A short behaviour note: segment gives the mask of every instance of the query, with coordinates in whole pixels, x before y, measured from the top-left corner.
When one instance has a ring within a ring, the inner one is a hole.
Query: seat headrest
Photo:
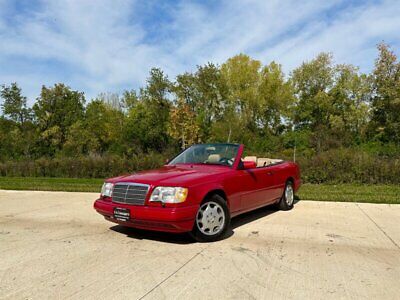
[[[245,161],[252,161],[256,163],[257,163],[257,157],[255,156],[247,156],[242,159]]]
[[[213,154],[209,155],[209,156],[207,160],[208,163],[218,163],[220,160],[221,156],[218,154]]]

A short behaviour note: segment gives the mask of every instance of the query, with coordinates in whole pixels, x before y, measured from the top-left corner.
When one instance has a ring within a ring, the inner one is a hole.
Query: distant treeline
[[[0,118],[0,175],[11,176],[105,177],[160,165],[183,148],[197,142],[237,142],[246,144],[248,154],[275,156],[291,159],[296,146],[296,156],[303,169],[303,177],[310,182],[399,182],[400,132],[400,64],[389,46],[380,43],[374,68],[370,74],[362,74],[354,65],[334,64],[332,55],[322,52],[315,59],[305,62],[286,77],[276,61],[266,65],[243,54],[232,57],[220,66],[210,63],[197,67],[196,72],[180,74],[172,81],[162,70],[155,68],[151,70],[145,86],[137,90],[126,91],[121,95],[105,93],[87,102],[84,94],[60,83],[50,87],[43,86],[40,94],[31,108],[27,104],[27,99],[16,82],[1,86],[0,93],[3,114]]]

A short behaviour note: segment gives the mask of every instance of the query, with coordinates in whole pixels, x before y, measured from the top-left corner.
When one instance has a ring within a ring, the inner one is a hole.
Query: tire
[[[278,208],[285,211],[290,210],[293,208],[294,202],[294,189],[293,182],[289,180],[286,183],[284,191],[282,196],[278,204]]]
[[[201,204],[196,214],[194,225],[192,230],[191,235],[196,241],[201,242],[211,242],[216,241],[220,239],[224,236],[226,232],[229,227],[230,221],[230,214],[225,199],[215,193],[204,201]]]

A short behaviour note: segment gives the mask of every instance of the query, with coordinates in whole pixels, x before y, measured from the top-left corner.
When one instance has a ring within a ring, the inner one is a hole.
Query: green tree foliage
[[[288,77],[283,74],[281,65],[275,62],[264,65],[259,61],[243,54],[232,57],[220,66],[210,63],[198,66],[194,72],[179,74],[172,83],[160,68],[151,69],[146,85],[138,90],[127,90],[121,94],[103,93],[86,105],[83,93],[73,90],[63,84],[57,84],[52,87],[43,87],[32,109],[27,104],[27,100],[16,83],[1,86],[0,92],[2,113],[0,117],[0,171],[3,162],[4,174],[23,174],[25,165],[35,169],[29,174],[81,176],[98,176],[108,171],[113,174],[133,162],[132,170],[150,166],[155,156],[158,164],[163,161],[162,155],[170,158],[180,148],[184,148],[196,142],[236,142],[245,143],[249,154],[293,158],[293,150],[296,144],[298,160],[305,171],[304,179],[314,182],[338,181],[377,182],[389,182],[393,176],[397,176],[390,166],[398,166],[400,154],[400,62],[388,45],[380,44],[378,48],[379,54],[372,74],[363,74],[353,65],[335,64],[330,53],[322,53],[299,66]],[[90,173],[81,171],[80,166],[92,166],[94,163],[102,166]],[[333,170],[347,170],[342,174]],[[61,166],[58,170],[51,170],[56,166]],[[14,172],[14,165],[19,170]]]
[[[182,100],[178,100],[177,105],[171,108],[170,115],[170,121],[168,131],[172,138],[178,140],[180,144],[182,149],[184,149],[188,146],[197,143],[199,140],[199,127],[196,121],[195,116],[189,105]]]
[[[234,140],[252,145],[254,150],[271,150],[272,145],[271,140],[276,138],[276,136],[284,132],[287,126],[288,120],[291,116],[292,105],[294,100],[292,87],[290,82],[286,80],[279,64],[273,62],[263,67],[260,61],[254,60],[243,54],[230,58],[220,69],[226,81],[229,93],[228,98],[224,106],[225,108],[223,121],[216,124],[215,128],[216,132],[228,132],[228,140]]]
[[[378,45],[379,56],[375,63],[375,68],[372,75],[373,82],[372,99],[372,112],[371,133],[374,137],[383,142],[394,142],[400,145],[400,62],[397,61],[397,57],[387,44],[383,44]]]
[[[358,69],[351,65],[337,65],[335,68],[335,72],[334,85],[329,93],[331,97],[333,106],[329,120],[331,128],[336,134],[335,138],[349,144],[355,141],[359,142],[364,140],[370,113],[368,103],[371,92],[371,87],[369,79],[365,74],[358,74]]]
[[[369,81],[366,75],[359,75],[356,67],[349,65],[333,65],[331,54],[323,53],[312,60],[304,63],[298,68],[293,71],[291,80],[293,84],[296,98],[296,104],[293,120],[297,128],[301,130],[308,130],[311,134],[310,138],[317,151],[325,150],[334,147],[351,143],[356,139],[360,140],[365,130],[366,123],[368,119],[368,109],[367,102],[370,91]]]
[[[122,111],[118,109],[118,105],[110,105],[110,103],[105,103],[104,100],[97,99],[89,103],[87,107],[84,118],[72,124],[69,128],[66,141],[64,145],[64,150],[68,155],[91,154],[98,154],[113,153],[122,154],[124,151],[122,137],[123,128],[125,121],[125,116]]]
[[[38,129],[40,132],[40,152],[46,155],[53,155],[57,150],[61,150],[66,138],[68,128],[76,122],[83,119],[85,98],[83,92],[74,91],[63,84],[55,84],[54,87],[47,87],[43,86],[39,97],[33,108],[35,115]]]
[[[293,116],[292,110],[294,109],[293,104],[294,101],[293,90],[291,83],[285,79],[280,65],[274,62],[273,62],[261,69],[260,82],[258,90],[258,98],[260,102],[260,109],[258,110],[260,123],[265,130],[275,135],[282,133],[284,129],[283,119],[287,120]]]
[[[219,67],[211,63],[209,63],[203,66],[198,66],[197,70],[194,74],[186,73],[177,76],[176,82],[173,88],[173,91],[178,99],[182,99],[190,108],[194,114],[199,128],[199,135],[201,140],[206,141],[212,138],[212,124],[220,120],[226,107],[227,95],[227,87]]]
[[[128,111],[134,108],[137,103],[138,103],[139,99],[135,90],[132,90],[128,91],[124,91],[123,94],[121,106],[125,109],[124,110]]]
[[[329,117],[331,109],[329,91],[333,87],[334,73],[332,65],[332,55],[323,52],[310,62],[305,62],[298,68],[293,71],[292,78],[295,94],[297,99],[296,112],[294,117],[294,121],[298,127],[305,127],[315,131],[319,128],[325,128],[329,126]]]
[[[256,122],[260,104],[258,96],[258,91],[260,80],[260,74],[261,62],[253,59],[246,55],[241,54],[227,60],[228,61],[221,66],[221,71],[227,83],[229,94],[228,107],[232,107],[239,112],[240,120],[247,128],[255,130],[256,126]]]
[[[36,138],[34,125],[32,123],[32,109],[27,106],[27,98],[23,96],[21,90],[16,83],[13,83],[9,86],[3,85],[0,91],[0,95],[4,102],[1,104],[4,116],[0,117],[0,158],[18,159],[21,157],[32,157],[33,147]]]
[[[4,102],[1,106],[3,111],[4,115],[14,121],[23,126],[25,122],[31,120],[31,109],[27,107],[27,98],[21,94],[21,90],[16,83],[13,83],[9,86],[3,85],[1,86],[0,95]]]
[[[132,152],[155,150],[161,151],[168,145],[169,137],[167,131],[169,118],[170,104],[168,97],[172,85],[167,76],[159,69],[152,69],[145,88],[141,89],[139,100],[129,111],[128,113],[125,131],[125,137]]]

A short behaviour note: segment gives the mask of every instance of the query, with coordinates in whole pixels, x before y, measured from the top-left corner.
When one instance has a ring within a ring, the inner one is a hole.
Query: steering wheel
[[[222,159],[221,157],[219,161],[221,164],[225,164],[231,166],[233,165],[233,159],[229,159],[229,158],[222,157]]]

